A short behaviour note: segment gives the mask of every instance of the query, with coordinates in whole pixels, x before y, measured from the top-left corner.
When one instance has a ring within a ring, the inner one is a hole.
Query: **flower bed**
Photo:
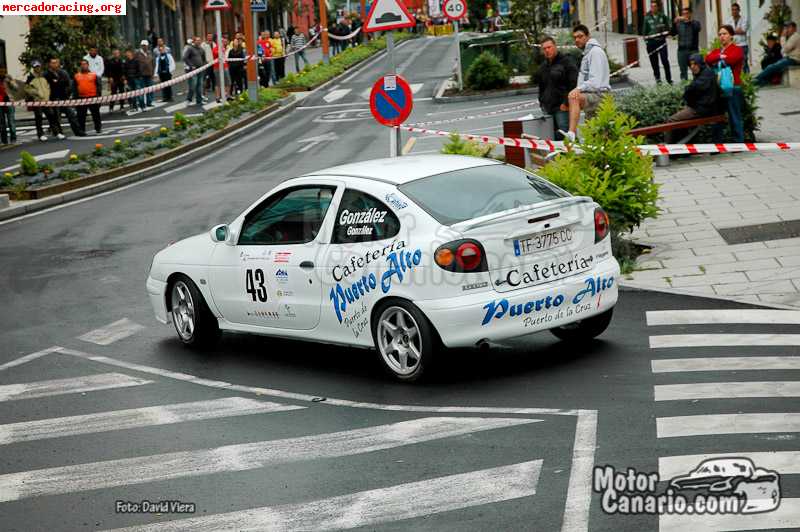
[[[311,90],[321,85],[331,79],[341,74],[348,69],[386,48],[385,36],[361,45],[348,48],[342,52],[330,58],[330,63],[326,64],[321,61],[313,65],[309,64],[300,72],[289,74],[276,86],[291,91],[302,91]],[[418,36],[415,34],[404,32],[398,32],[393,35],[396,43]]]
[[[276,102],[287,95],[286,90],[270,88],[259,90],[258,101],[251,101],[245,94],[194,119],[190,119],[180,113],[176,113],[173,118],[173,128],[163,127],[155,132],[147,131],[128,140],[115,139],[110,145],[96,144],[93,150],[85,153],[70,155],[66,160],[46,165],[39,165],[28,152],[22,152],[20,171],[6,172],[0,177],[0,193],[7,193],[15,200],[36,199],[102,181],[154,164],[153,158],[170,152],[175,155],[193,148],[192,142],[206,138],[210,140],[229,124],[257,118],[257,114],[266,112],[276,106]]]

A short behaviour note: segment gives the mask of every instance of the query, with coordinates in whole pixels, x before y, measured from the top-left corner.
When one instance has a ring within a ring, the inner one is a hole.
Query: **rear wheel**
[[[598,336],[604,332],[610,324],[613,314],[613,308],[595,316],[559,327],[550,329],[551,333],[561,340],[571,342],[583,342],[588,341]]]
[[[218,323],[208,307],[202,295],[192,280],[185,275],[181,275],[173,281],[170,291],[170,306],[172,313],[172,320],[179,338],[186,345],[201,347],[214,343],[218,339],[220,332]]]
[[[372,325],[373,336],[376,348],[386,370],[398,380],[410,382],[415,381],[421,377],[425,368],[430,366],[438,343],[438,338],[433,327],[421,311],[411,303],[399,300],[381,307],[375,314],[377,318]]]

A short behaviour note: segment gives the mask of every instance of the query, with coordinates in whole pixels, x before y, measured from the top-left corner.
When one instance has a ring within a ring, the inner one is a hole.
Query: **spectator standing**
[[[163,45],[166,51],[166,52],[171,54],[171,47],[167,46],[164,40],[164,39],[159,37],[157,40],[155,47],[153,48],[154,56],[158,56],[161,52],[161,48]]]
[[[218,58],[223,61],[223,79],[225,86],[226,95],[227,99],[231,99],[231,80],[229,72],[229,64],[227,60],[227,51],[228,42],[227,38],[223,37],[222,42],[222,52],[221,57],[217,45],[213,49],[214,59],[217,60]],[[218,87],[217,97],[219,102],[220,95],[220,91]]]
[[[303,59],[304,66],[309,64],[305,54],[305,47],[307,43],[305,35],[303,32],[295,32],[291,40],[291,48],[294,53],[295,72],[300,72],[300,59]]]
[[[49,62],[47,70],[44,75],[49,84],[50,90],[50,101],[62,101],[71,99],[71,82],[67,73],[62,69],[58,58],[52,58]],[[53,108],[55,119],[55,123],[58,127],[54,132],[59,139],[65,139],[59,120],[62,113],[66,116],[72,130],[75,135],[80,136],[86,135],[77,122],[75,112],[71,107],[63,106],[58,106]]]
[[[172,55],[164,44],[161,44],[158,51],[159,52],[155,60],[155,70],[161,83],[163,83],[171,80],[175,69],[176,68],[174,59]],[[167,86],[162,89],[162,98],[164,102],[171,102],[173,99],[171,86]],[[196,77],[202,78],[204,76],[200,75]]]
[[[97,77],[98,89],[98,95],[102,95],[102,77],[104,76],[105,66],[104,59],[98,53],[97,46],[91,46],[88,51],[87,55],[83,59],[87,61],[89,64],[90,71],[94,73]]]
[[[268,87],[270,79],[273,78],[272,51],[272,47],[268,32],[265,31],[260,33],[260,37],[256,43],[257,52],[259,59],[259,68],[262,70],[259,76],[262,87]]]
[[[78,98],[83,99],[93,98],[99,96],[97,89],[97,75],[90,70],[90,66],[88,61],[85,59],[80,62],[80,71],[73,76],[75,81],[74,90],[75,94]],[[84,105],[77,106],[77,111],[78,123],[82,131],[85,131],[87,111],[91,113],[96,134],[102,133],[102,128],[99,103]]]
[[[104,71],[109,83],[109,90],[112,95],[124,92],[125,88],[124,75],[124,60],[121,56],[119,49],[113,49],[111,57],[106,60]],[[113,111],[116,102],[112,101],[109,105],[109,112]],[[124,110],[124,102],[120,99],[119,104],[120,110]]]
[[[782,50],[783,58],[765,68],[756,78],[756,83],[762,86],[768,83],[772,76],[777,74],[781,74],[791,66],[800,64],[800,35],[797,31],[797,24],[794,22],[789,22],[784,25],[784,35],[786,39]]]
[[[708,66],[717,67],[723,63],[731,68],[734,80],[733,93],[727,99],[728,122],[733,136],[733,142],[740,143],[744,142],[742,111],[744,100],[741,84],[741,76],[744,60],[743,50],[734,42],[734,28],[729,25],[724,25],[719,29],[718,36],[722,46],[708,53],[705,59]],[[714,128],[714,135],[719,139],[723,126],[716,124]]]
[[[283,43],[280,33],[276,31],[273,33],[273,37],[271,40],[272,49],[274,74],[273,79],[276,82],[281,80],[285,75],[285,57]]]
[[[576,46],[583,51],[579,72],[577,86],[568,94],[569,104],[569,130],[567,134],[570,141],[575,141],[581,109],[585,112],[587,120],[593,117],[601,100],[610,90],[610,76],[608,59],[600,43],[595,39],[590,37],[589,29],[585,25],[579,24],[573,30],[573,38]]]
[[[668,18],[661,10],[657,1],[652,1],[650,12],[644,17],[643,31],[646,43],[646,47],[655,79],[657,83],[661,83],[661,76],[659,66],[659,57],[663,66],[667,83],[672,84],[671,72],[669,62],[665,32],[669,32],[671,25]]]
[[[567,28],[571,27],[571,8],[572,8],[570,0],[564,0],[561,4],[561,26]]]
[[[140,64],[140,74],[143,88],[147,88],[153,86],[154,68],[154,59],[152,54],[149,49],[149,45],[147,40],[142,40],[140,44],[140,48],[136,53],[136,59]],[[145,102],[147,107],[153,107],[154,93],[149,91],[144,97]]]
[[[559,26],[561,10],[561,0],[553,0],[550,5],[551,23],[552,27],[556,28]]]
[[[0,142],[3,144],[16,143],[16,130],[14,106],[0,106]],[[10,78],[4,76],[3,78],[0,78],[0,102],[8,102],[12,101],[7,83]]]
[[[245,65],[246,53],[239,38],[234,38],[231,49],[228,52],[228,59],[230,62],[230,74],[232,86],[232,94],[236,95],[245,91],[245,86],[244,79],[246,74]]]
[[[48,81],[45,79],[42,65],[39,60],[32,61],[32,71],[26,81],[25,91],[26,95],[26,100],[31,102],[48,101],[50,98],[50,87]],[[60,130],[60,126],[54,116],[52,109],[48,107],[33,106],[29,108],[34,112],[34,118],[37,135],[40,141],[44,142],[48,139],[44,132],[43,123],[43,117],[47,119],[50,131],[54,135]]]
[[[204,42],[201,43],[201,49],[203,50],[205,62],[206,64],[213,63],[214,58],[213,54],[214,40],[214,34],[208,33]],[[205,71],[203,89],[203,93],[205,96],[207,89],[216,93],[216,87],[217,81],[215,68],[211,67]],[[180,56],[183,57],[183,52]]]
[[[538,96],[541,107],[547,114],[552,115],[556,140],[563,140],[564,132],[569,130],[569,110],[568,93],[577,85],[578,73],[577,67],[570,56],[560,53],[553,38],[546,37],[540,41],[542,51],[545,57],[545,61],[534,76],[539,89]]]
[[[141,67],[140,62],[136,59],[134,51],[131,48],[126,51],[126,58],[123,70],[128,92],[143,88],[143,83],[141,73]],[[129,100],[129,105],[130,109],[129,114],[135,114],[145,110],[145,101],[142,95],[132,96]]]
[[[188,72],[194,71],[206,64],[204,51],[200,46],[200,38],[196,35],[192,40],[192,44],[187,47],[182,59]],[[198,74],[191,77],[187,80],[188,85],[187,98],[187,102],[191,104],[193,97],[198,105],[202,105],[203,74]]]
[[[688,79],[689,57],[699,51],[699,35],[701,31],[701,26],[700,22],[692,19],[692,9],[687,6],[681,9],[681,15],[675,18],[672,30],[672,35],[677,35],[678,47],[677,56],[681,81]]]
[[[747,18],[741,14],[741,9],[739,4],[734,2],[731,6],[731,17],[726,23],[734,28],[734,38],[733,42],[742,50],[744,57],[743,71],[749,74],[749,41],[748,34],[749,26]]]
[[[672,115],[667,121],[676,122],[711,116],[720,113],[720,94],[715,73],[705,65],[702,57],[698,52],[689,56],[689,67],[693,75],[693,80],[684,90],[683,100],[685,105],[682,109]],[[673,130],[665,134],[667,144],[673,142],[678,131]]]

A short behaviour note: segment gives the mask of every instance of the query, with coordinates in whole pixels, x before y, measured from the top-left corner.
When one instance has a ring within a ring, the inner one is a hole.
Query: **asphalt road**
[[[4,530],[97,530],[171,522],[172,529],[262,529],[305,530],[347,528],[362,530],[643,530],[800,528],[798,431],[798,314],[772,310],[748,313],[752,307],[723,301],[623,290],[609,331],[584,349],[571,348],[545,333],[493,346],[489,352],[462,350],[443,353],[439,370],[427,382],[405,386],[383,377],[375,352],[230,334],[213,349],[199,353],[182,347],[171,328],[156,323],[143,287],[152,255],[168,243],[227,221],[270,187],[288,177],[336,164],[387,155],[387,130],[356,114],[367,106],[360,95],[384,69],[380,61],[307,98],[300,109],[179,170],[120,191],[0,226],[0,447],[0,527]],[[589,482],[594,464],[661,474],[664,480],[694,470],[703,454],[749,455],[758,466],[781,472],[782,505],[774,512],[725,518],[606,515]],[[439,119],[509,106],[509,101],[436,106],[426,99],[451,65],[450,39],[425,39],[400,46],[398,64],[412,83],[421,83],[412,121]],[[193,514],[116,512],[145,500],[193,503]],[[493,131],[500,119],[459,122],[459,131]],[[437,149],[439,141],[420,140],[411,153]]]

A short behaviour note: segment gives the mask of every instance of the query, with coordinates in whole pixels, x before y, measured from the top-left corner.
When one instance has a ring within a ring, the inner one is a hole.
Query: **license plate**
[[[541,233],[522,239],[515,239],[513,242],[515,256],[521,256],[528,255],[555,248],[569,243],[573,240],[574,234],[572,227],[569,226]]]

